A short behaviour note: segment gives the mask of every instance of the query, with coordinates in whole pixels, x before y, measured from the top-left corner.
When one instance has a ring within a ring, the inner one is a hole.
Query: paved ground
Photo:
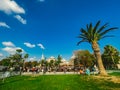
[[[22,73],[22,75],[60,75],[73,74],[79,74],[79,72],[65,72],[67,73],[61,72],[52,72],[48,73],[50,72],[42,73],[44,72],[37,73],[33,72],[35,73],[29,72],[24,72],[26,73]],[[10,73],[8,72],[4,73],[4,76],[2,71],[1,73],[0,71],[0,78],[5,77],[9,77],[10,75]],[[107,70],[107,73],[120,72],[120,70]],[[12,72],[11,76],[12,74],[12,76],[17,75],[20,73],[18,72],[19,73]]]
[[[119,72],[120,72],[120,70],[107,70],[107,73]]]
[[[41,72],[36,74],[36,73],[29,72],[25,72],[25,73],[22,74],[25,75],[29,75],[33,74],[40,75],[59,75],[72,74],[81,74],[78,72],[65,72],[67,73],[61,72],[49,72],[51,73],[47,72],[45,73]],[[107,73],[120,72],[120,70],[107,70]],[[93,74],[92,71],[91,74]],[[94,73],[97,74],[97,73],[98,72]]]
[[[61,72],[49,72],[51,73],[48,72],[44,73],[42,72],[38,73],[26,72],[22,74],[25,75],[29,75],[33,74],[40,75],[59,75],[72,74],[80,74],[76,72],[65,72],[67,73]]]

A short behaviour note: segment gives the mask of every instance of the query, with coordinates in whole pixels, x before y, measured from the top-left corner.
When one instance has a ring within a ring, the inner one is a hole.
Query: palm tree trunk
[[[105,75],[106,77],[107,73],[103,65],[103,64],[100,51],[99,46],[97,43],[98,42],[93,42],[92,45],[93,50],[96,58],[97,60],[98,66],[100,73],[100,75]]]

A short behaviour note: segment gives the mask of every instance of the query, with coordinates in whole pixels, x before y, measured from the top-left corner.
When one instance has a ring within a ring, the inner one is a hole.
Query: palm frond
[[[119,29],[117,27],[113,27],[113,28],[108,29],[104,31],[101,33],[100,32],[100,36],[102,36],[111,31],[114,30]]]
[[[99,33],[105,28],[108,26],[108,23],[105,24],[96,32]]]
[[[83,35],[79,35],[79,36],[76,37],[78,38],[85,38],[87,37]]]
[[[87,26],[87,31],[89,29],[89,25],[87,23],[86,28]]]
[[[94,33],[96,32],[98,27],[99,27],[100,23],[100,19],[95,26],[93,30],[93,34]]]
[[[116,37],[113,35],[107,35],[100,38],[101,39],[109,37]]]
[[[88,42],[88,40],[84,39],[83,39],[77,43],[77,47],[80,43],[84,42]]]
[[[113,35],[106,35],[107,33],[113,30],[119,29],[117,27],[109,28],[110,29],[105,29],[108,25],[108,23],[104,24],[103,26],[99,27],[100,23],[100,19],[95,25],[94,28],[92,24],[92,23],[86,25],[86,29],[82,28],[80,30],[81,34],[77,37],[83,40],[81,40],[81,41],[76,44],[78,45],[82,42],[90,42],[88,43],[97,42],[97,44],[99,40],[103,38],[109,37],[113,37]]]
[[[90,23],[89,26],[88,32],[91,33],[92,27],[92,23]]]
[[[81,33],[86,34],[87,34],[87,31],[85,29],[81,28],[80,32],[81,30]]]

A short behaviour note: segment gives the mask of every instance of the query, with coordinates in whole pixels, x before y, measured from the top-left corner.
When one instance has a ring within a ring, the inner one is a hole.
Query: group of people
[[[81,67],[80,69],[75,69],[75,72],[80,73],[78,74],[84,75],[97,74],[99,73],[99,71],[95,65],[94,67],[90,68],[85,68]]]
[[[33,67],[31,68],[26,68],[22,71],[24,72],[28,72],[37,73],[35,74],[42,72],[44,74],[47,72],[51,73],[52,72],[56,73],[57,72],[64,72],[64,73],[68,72],[72,72],[75,71],[73,72],[79,74],[84,75],[96,74],[98,73],[95,73],[99,71],[94,67],[92,69],[88,68],[74,68],[73,70],[69,70],[65,67],[60,69],[61,70],[57,70],[57,68],[53,68],[39,67]]]
[[[82,69],[81,70],[80,68],[79,73],[83,75],[83,74],[90,75],[90,71],[89,68],[84,69],[86,70]]]

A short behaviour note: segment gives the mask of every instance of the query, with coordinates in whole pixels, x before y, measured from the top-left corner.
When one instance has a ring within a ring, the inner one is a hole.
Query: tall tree
[[[55,61],[54,60],[50,60],[50,65],[52,69],[54,66]]]
[[[24,56],[23,63],[23,70],[25,67],[25,61],[29,56],[29,54],[25,54]]]
[[[94,62],[95,59],[93,55],[94,54],[92,54],[87,50],[78,50],[74,52],[74,54],[76,58],[77,59],[74,59],[78,61],[74,61],[74,64],[77,64],[78,67],[80,64],[84,66],[85,67],[89,67],[93,66],[95,61]]]
[[[44,66],[45,64],[45,59],[42,59],[40,62],[41,66]]]
[[[22,49],[16,49],[16,53],[14,57],[17,59],[20,65],[21,67],[23,62],[22,53]]]
[[[21,52],[22,54],[22,49],[18,49],[16,50],[17,54],[16,52],[17,60],[19,61],[20,69],[20,76],[22,73],[23,61],[22,55]]]
[[[80,31],[81,32],[80,35],[77,37],[81,39],[77,44],[78,45],[83,42],[87,42],[91,44],[93,50],[98,64],[99,72],[100,70],[100,75],[107,75],[107,72],[106,72],[104,67],[103,64],[102,60],[99,46],[98,41],[104,38],[109,37],[113,37],[111,35],[107,35],[107,33],[113,30],[118,29],[117,27],[114,27],[106,29],[108,25],[108,23],[107,23],[102,26],[100,26],[100,21],[98,21],[94,27],[92,23],[91,23],[88,25],[87,23],[86,28],[87,29],[81,28]]]
[[[110,45],[106,45],[104,48],[104,53],[102,55],[103,61],[105,66],[106,66],[110,67],[111,65],[111,68],[117,68],[116,65],[117,67],[116,63],[117,65],[119,61],[119,51],[117,49]],[[106,62],[107,62],[107,63],[106,64]],[[110,66],[108,66],[108,65],[109,65]]]
[[[7,57],[5,58],[0,61],[1,63],[1,65],[6,66],[12,66],[12,64],[9,57]]]
[[[57,62],[59,70],[60,70],[60,64],[62,61],[61,62],[62,58],[60,55],[58,55],[57,60]]]

